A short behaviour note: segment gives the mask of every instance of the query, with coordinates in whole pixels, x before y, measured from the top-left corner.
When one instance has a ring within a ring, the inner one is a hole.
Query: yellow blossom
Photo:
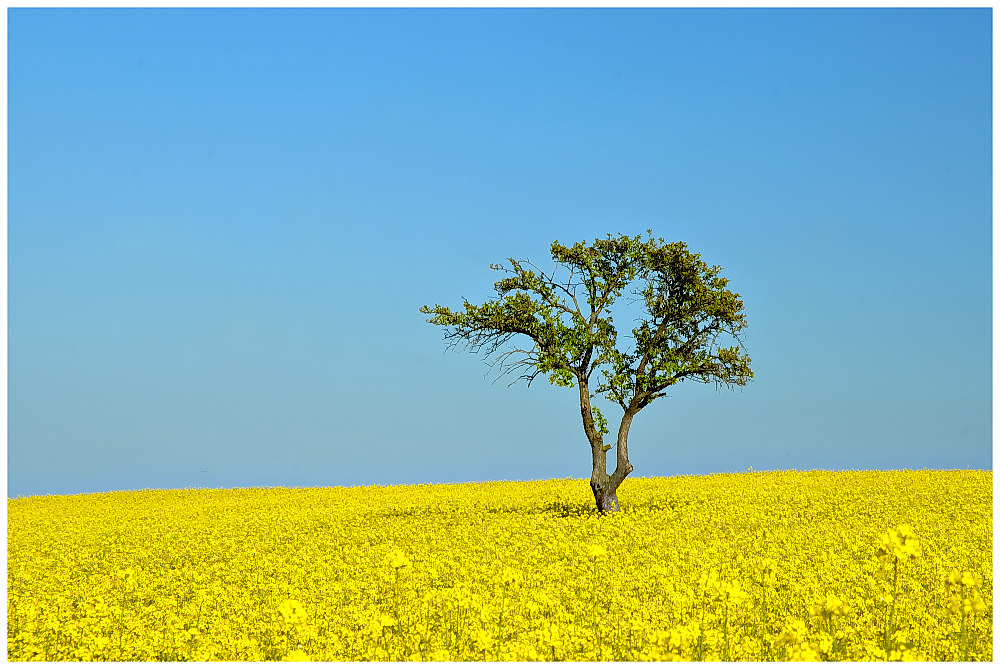
[[[399,549],[395,549],[389,553],[388,559],[389,565],[393,568],[398,569],[411,566],[411,563],[408,557]]]
[[[177,662],[184,661],[262,662],[300,658],[328,661],[693,661],[768,662],[786,660],[992,660],[992,471],[770,472],[665,478],[629,478],[622,490],[622,513],[597,515],[587,481],[564,480],[392,487],[149,491],[8,499],[7,569],[8,659],[15,661]],[[871,539],[885,532],[878,545],[890,569],[872,559]]]
[[[295,600],[287,599],[279,605],[278,610],[286,623],[290,625],[297,625],[305,621],[305,610],[301,603]]]
[[[298,648],[291,651],[285,656],[281,659],[284,661],[310,661],[310,657],[306,652]]]

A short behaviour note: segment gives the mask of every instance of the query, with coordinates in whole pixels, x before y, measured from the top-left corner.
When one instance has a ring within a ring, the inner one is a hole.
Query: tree
[[[753,376],[740,334],[747,325],[740,296],[726,288],[728,280],[720,275],[721,267],[710,267],[682,242],[667,243],[648,232],[648,238],[623,236],[598,239],[591,245],[580,242],[568,247],[553,241],[550,252],[557,266],[549,275],[530,262],[509,259],[510,266],[491,265],[491,269],[510,275],[495,283],[497,298],[476,306],[465,300],[461,311],[438,305],[421,307],[420,312],[432,316],[427,322],[445,327],[445,339],[453,346],[463,342],[475,353],[483,352],[500,366],[501,375],[520,369],[528,385],[541,373],[557,386],[577,387],[583,426],[592,454],[591,486],[599,512],[620,510],[616,490],[633,470],[628,454],[628,434],[635,416],[675,384],[688,379],[731,386],[746,384]],[[632,347],[622,352],[610,309],[627,288],[645,311],[632,331]],[[607,421],[591,401],[598,393],[620,406],[623,412],[617,433],[615,470],[607,474]],[[515,338],[531,347],[509,346]],[[560,269],[569,274],[560,281],[555,276]]]

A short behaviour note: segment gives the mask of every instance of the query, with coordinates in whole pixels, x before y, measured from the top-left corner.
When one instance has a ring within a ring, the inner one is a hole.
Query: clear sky
[[[744,300],[755,380],[741,390],[687,382],[639,414],[629,438],[634,477],[769,469],[991,468],[992,10],[8,10],[8,497],[149,488],[352,485],[589,477],[591,458],[573,389],[495,382],[481,356],[445,349],[441,329],[426,323],[419,306],[487,300],[498,277],[488,265],[515,256],[551,268],[548,245],[645,232],[686,243],[724,273]]]

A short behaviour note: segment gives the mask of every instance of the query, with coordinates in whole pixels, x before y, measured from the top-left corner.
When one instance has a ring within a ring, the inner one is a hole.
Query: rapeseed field
[[[8,658],[12,660],[833,660],[992,660],[992,471],[768,472],[665,478],[627,478],[620,491],[622,513],[598,516],[585,480],[346,488],[145,491],[8,499]]]

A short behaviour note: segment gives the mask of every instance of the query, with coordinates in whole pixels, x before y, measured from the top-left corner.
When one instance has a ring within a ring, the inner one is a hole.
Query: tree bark
[[[617,495],[617,491],[622,482],[633,469],[628,459],[627,439],[632,420],[638,409],[631,408],[624,413],[619,429],[616,450],[616,468],[610,476],[607,472],[607,453],[604,448],[603,435],[598,431],[594,422],[587,379],[580,376],[578,380],[580,395],[581,414],[584,428],[592,449],[592,466],[591,486],[597,508],[600,513],[621,511]]]
[[[606,474],[606,461],[602,463],[602,471],[598,472],[596,467],[591,479],[591,485],[597,507],[599,512],[619,512],[620,508],[617,495],[617,490],[626,477],[634,470],[628,459],[628,451],[627,440],[632,420],[638,411],[631,408],[624,413],[619,429],[616,450],[616,469],[610,476]],[[604,456],[603,447],[601,455]]]
[[[633,406],[626,410],[622,418],[619,428],[616,449],[616,468],[611,477],[613,483],[616,489],[629,474],[633,471],[633,467],[630,463],[628,456],[628,436],[633,418],[639,410]]]
[[[586,378],[581,375],[577,377],[580,396],[580,407],[584,430],[590,444],[592,452],[592,467],[591,486],[595,496],[597,507],[600,512],[620,510],[616,493],[617,486],[611,488],[611,478],[607,473],[607,460],[603,442],[603,436],[596,427],[590,401],[589,385]]]
[[[611,512],[616,512],[621,511],[617,496],[617,485],[613,485],[611,477],[605,474],[603,477],[597,476],[596,474],[592,474],[591,483],[591,487],[594,495],[597,508],[600,513]]]

